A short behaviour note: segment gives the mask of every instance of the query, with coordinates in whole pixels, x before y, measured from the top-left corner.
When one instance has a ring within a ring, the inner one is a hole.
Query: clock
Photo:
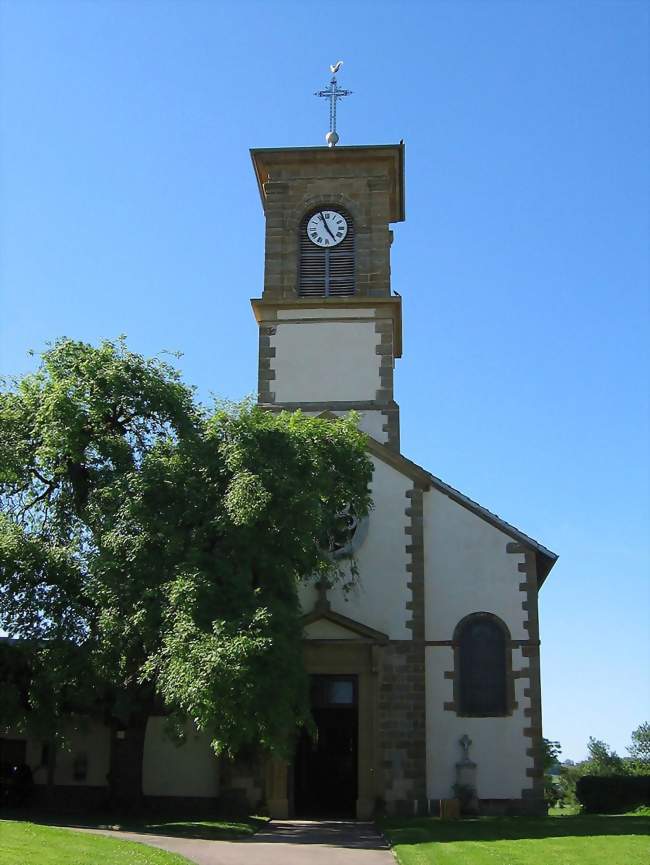
[[[344,240],[347,234],[348,229],[348,225],[344,216],[337,212],[332,210],[322,210],[313,214],[307,224],[307,235],[314,245],[324,248],[336,246]]]

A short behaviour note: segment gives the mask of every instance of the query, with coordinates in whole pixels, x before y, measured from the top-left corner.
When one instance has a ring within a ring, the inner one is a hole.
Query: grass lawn
[[[648,865],[650,861],[650,816],[646,813],[632,813],[627,815],[569,815],[534,818],[517,817],[503,818],[483,818],[444,822],[433,818],[407,819],[386,819],[379,824],[393,846],[400,865]]]
[[[182,816],[176,819],[169,819],[158,816],[121,817],[115,814],[104,814],[74,815],[32,810],[5,814],[19,820],[24,820],[38,825],[104,829],[170,836],[214,840],[228,840],[254,835],[267,821],[266,817],[242,817],[222,819],[210,819],[203,817]]]
[[[19,821],[0,820],[0,865],[189,865],[188,859],[140,844],[58,828]]]

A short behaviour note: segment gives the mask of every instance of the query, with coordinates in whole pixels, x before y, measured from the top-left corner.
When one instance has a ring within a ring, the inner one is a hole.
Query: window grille
[[[350,296],[355,293],[355,235],[353,222],[348,213],[337,206],[324,204],[321,208],[308,212],[301,222],[299,230],[299,256],[298,293],[300,297],[335,297]],[[323,209],[333,209],[342,214],[347,221],[348,229],[345,239],[334,248],[321,248],[312,243],[307,234],[306,227],[309,220],[313,215]]]
[[[458,636],[459,658],[459,678],[460,714],[472,716],[502,716],[507,714],[507,684],[506,639],[504,630],[492,619],[477,615],[464,623]]]

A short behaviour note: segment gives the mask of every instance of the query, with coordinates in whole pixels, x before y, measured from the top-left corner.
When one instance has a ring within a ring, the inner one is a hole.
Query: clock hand
[[[328,233],[329,233],[333,240],[335,240],[334,234],[333,234],[328,225],[326,220],[325,219],[322,211],[318,213],[320,215],[326,229]]]

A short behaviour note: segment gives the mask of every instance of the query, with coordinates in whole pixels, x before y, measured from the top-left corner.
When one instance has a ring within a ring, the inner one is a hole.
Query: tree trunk
[[[109,781],[111,806],[120,812],[133,813],[141,810],[143,803],[143,792],[142,788],[144,745],[148,715],[132,713],[127,725],[115,720],[112,725],[111,736],[110,767]]]

